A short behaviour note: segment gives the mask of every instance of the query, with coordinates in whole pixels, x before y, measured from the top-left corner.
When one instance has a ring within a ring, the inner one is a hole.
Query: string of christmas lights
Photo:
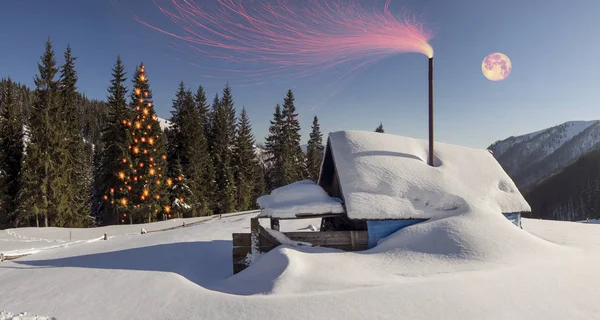
[[[115,173],[122,185],[118,186],[118,191],[114,188],[110,188],[109,193],[104,196],[104,200],[109,201],[114,206],[117,202],[118,208],[124,209],[119,221],[124,224],[128,216],[133,211],[143,208],[147,209],[150,213],[154,210],[154,215],[161,211],[170,219],[172,207],[166,202],[168,189],[173,187],[175,183],[172,178],[167,177],[164,169],[167,159],[166,154],[162,153],[158,145],[162,139],[162,133],[158,119],[154,111],[145,68],[142,63],[137,73],[133,95],[133,100],[135,104],[135,111],[132,119],[123,119],[121,124],[127,127],[127,131],[131,134],[131,143],[128,147],[128,154],[120,160],[128,169]],[[182,177],[178,176],[177,180],[182,182]],[[185,199],[179,199],[182,203]],[[149,217],[149,221],[153,220]]]

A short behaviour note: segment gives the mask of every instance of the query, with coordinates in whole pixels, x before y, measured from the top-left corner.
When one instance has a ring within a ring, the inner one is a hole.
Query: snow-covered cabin
[[[323,218],[321,231],[336,230],[367,230],[369,235],[369,247],[376,245],[377,241],[405,227],[437,217],[464,212],[471,206],[493,204],[497,212],[501,212],[516,225],[520,227],[521,213],[530,212],[530,207],[513,182],[489,151],[442,143],[435,143],[434,167],[427,165],[428,141],[381,133],[358,131],[339,131],[329,135],[319,180],[319,184],[329,196],[341,199],[344,205],[345,214]]]

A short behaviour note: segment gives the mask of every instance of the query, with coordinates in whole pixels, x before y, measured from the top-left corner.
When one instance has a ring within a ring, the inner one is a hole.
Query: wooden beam
[[[259,225],[259,241],[261,246],[276,246],[280,245],[280,242],[261,226]]]
[[[354,233],[355,243],[354,247],[357,249],[365,247],[368,243],[368,235],[366,231],[329,231],[327,232],[289,232],[283,233],[289,238],[294,241],[307,242],[317,246],[322,246],[326,247],[340,245],[347,245],[352,246],[353,242],[352,237],[352,233]]]
[[[233,242],[232,240],[233,247],[250,247],[251,245],[251,234],[247,233],[233,233],[232,236]]]
[[[295,215],[297,219],[303,219],[320,218],[339,217],[345,214],[337,214],[331,213],[321,214],[301,213],[299,213]]]

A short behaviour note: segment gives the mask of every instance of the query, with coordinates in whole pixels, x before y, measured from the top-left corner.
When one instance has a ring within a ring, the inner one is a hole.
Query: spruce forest
[[[169,122],[165,125],[156,115],[149,78],[144,64],[139,64],[130,74],[118,56],[113,67],[105,101],[90,99],[78,90],[77,58],[68,45],[59,60],[49,40],[39,61],[33,89],[4,78],[0,83],[0,228],[23,227],[90,227],[108,225],[143,223],[181,217],[194,217],[256,209],[256,198],[276,188],[303,179],[317,180],[323,155],[323,137],[320,131],[318,117],[314,117],[306,154],[301,147],[300,125],[292,90],[287,91],[282,104],[275,106],[265,145],[259,148],[252,132],[251,121],[245,108],[237,109],[232,90],[228,84],[210,100],[203,87],[190,89],[182,82],[174,95]]]

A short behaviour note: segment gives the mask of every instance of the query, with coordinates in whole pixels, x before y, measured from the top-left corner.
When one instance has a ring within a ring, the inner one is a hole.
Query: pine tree
[[[174,171],[178,161],[178,156],[180,152],[181,128],[182,115],[180,116],[184,107],[186,96],[186,91],[184,83],[182,81],[178,88],[175,99],[172,102],[172,108],[170,121],[171,125],[168,132],[167,147],[167,170],[168,174]]]
[[[54,224],[60,227],[78,227],[91,225],[89,201],[90,187],[90,158],[80,134],[79,116],[78,107],[79,99],[76,86],[78,78],[74,63],[76,58],[72,56],[71,48],[69,45],[64,53],[65,62],[60,71],[60,108],[62,116],[56,120],[59,124],[59,149],[55,156],[63,160],[55,165],[59,184],[54,187],[58,189],[63,186],[59,197],[66,205],[58,210]]]
[[[284,100],[282,112],[283,120],[283,127],[282,131],[283,139],[283,167],[282,178],[285,185],[304,179],[306,176],[306,165],[304,162],[304,155],[301,148],[300,141],[301,141],[300,126],[298,119],[297,120],[298,115],[295,110],[294,100],[295,100],[292,90],[290,88]]]
[[[213,133],[214,141],[213,149],[216,184],[217,213],[228,213],[235,211],[235,185],[232,165],[233,151],[233,147],[235,132],[235,113],[234,104],[229,85],[227,84],[223,91],[223,96],[218,104],[214,113]]]
[[[20,105],[17,102],[15,86],[9,78],[7,82],[3,87],[3,97],[0,103],[0,210],[0,225],[13,226],[18,226],[19,222],[17,214],[17,210],[18,206],[17,199],[21,186],[21,175],[23,155],[23,122]]]
[[[183,218],[188,217],[188,213],[193,211],[193,206],[189,205],[192,201],[188,200],[195,196],[189,185],[189,181],[182,172],[182,165],[176,160],[171,173],[176,179],[170,178],[167,179],[168,184],[171,185],[169,194],[170,200],[170,205],[166,207],[165,212],[166,218],[169,219],[174,215],[179,218]]]
[[[59,150],[58,143],[61,139],[56,136],[55,119],[61,116],[59,112],[59,98],[58,81],[54,79],[58,71],[51,42],[47,40],[46,49],[41,58],[42,62],[38,66],[39,75],[35,77],[35,102],[32,106],[28,123],[29,129],[29,142],[27,146],[23,169],[23,182],[19,197],[20,212],[32,212],[35,216],[36,226],[41,225],[39,220],[42,216],[44,226],[49,226],[49,219],[56,213],[55,208],[60,204],[54,203],[54,197],[61,190],[52,190],[51,186],[56,186],[56,169],[53,157]]]
[[[380,133],[384,133],[384,129],[382,123],[380,123],[380,125],[376,128],[375,132]]]
[[[204,133],[204,137],[206,145],[203,149],[205,153],[199,161],[206,163],[203,173],[202,185],[204,185],[206,201],[208,206],[207,211],[208,214],[212,214],[215,210],[216,206],[213,200],[216,195],[216,187],[214,161],[212,154],[212,149],[214,146],[214,138],[212,125],[214,121],[214,110],[221,103],[217,94],[213,103],[213,111],[209,107],[204,89],[201,85],[199,87],[194,97],[194,99]]]
[[[195,104],[200,117],[201,122],[204,129],[204,135],[208,142],[210,136],[211,128],[211,119],[212,115],[208,104],[206,94],[203,87],[200,85],[194,97]]]
[[[284,185],[283,176],[283,167],[284,163],[283,154],[284,147],[283,132],[284,121],[280,105],[277,104],[274,111],[273,120],[270,120],[269,135],[266,139],[266,143],[265,147],[268,153],[268,157],[266,165],[266,183],[269,191],[273,190]]]
[[[257,185],[260,181],[261,170],[254,149],[255,139],[251,132],[252,128],[245,108],[243,107],[237,124],[234,151],[234,166],[236,190],[236,194],[237,210],[242,211],[248,210],[254,205]]]
[[[317,116],[315,115],[313,120],[312,129],[308,143],[307,149],[306,162],[308,174],[308,178],[316,182],[318,181],[323,155],[323,148],[322,133],[320,132],[320,128]]]
[[[202,121],[191,92],[186,90],[182,81],[176,98],[173,102],[171,137],[169,145],[169,174],[171,178],[185,177],[187,186],[191,192],[191,196],[186,196],[187,204],[191,206],[192,216],[210,215],[212,207],[209,200],[212,195],[212,180],[210,172],[212,172],[212,160],[209,153]]]
[[[126,173],[118,173],[123,179],[127,189],[131,189],[127,198],[120,199],[121,205],[135,208],[133,213],[135,222],[151,222],[167,207],[166,158],[167,160],[165,140],[152,103],[152,97],[144,65],[142,64],[135,70],[131,106],[135,109],[130,132],[133,141],[129,148],[129,159],[123,158],[131,168]]]
[[[106,127],[103,129],[100,142],[96,147],[95,157],[94,192],[94,198],[93,203],[98,204],[94,212],[97,222],[102,225],[115,224],[128,222],[133,223],[129,214],[129,219],[125,219],[126,212],[122,210],[121,220],[117,212],[118,208],[115,199],[128,199],[128,188],[120,186],[123,182],[119,174],[129,171],[129,148],[131,141],[131,136],[129,129],[132,124],[130,120],[132,116],[126,102],[127,90],[125,86],[126,77],[125,70],[119,55],[113,68],[111,84],[108,90],[108,100],[107,104],[108,112]],[[101,202],[101,197],[107,201]]]

